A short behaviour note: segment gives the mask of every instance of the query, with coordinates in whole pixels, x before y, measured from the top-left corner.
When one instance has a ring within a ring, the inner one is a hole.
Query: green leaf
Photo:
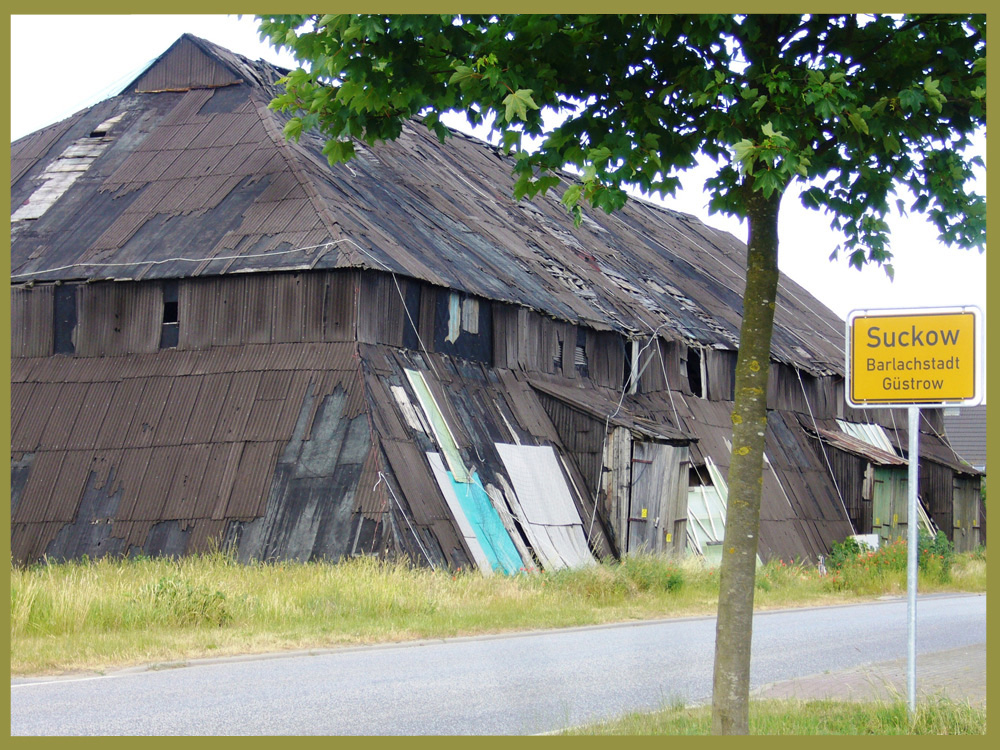
[[[502,100],[505,107],[505,118],[507,122],[513,121],[515,114],[519,120],[524,121],[527,119],[527,108],[538,110],[539,108],[531,96],[533,89],[520,89],[508,95]]]
[[[594,165],[599,166],[607,162],[610,158],[612,154],[611,150],[607,147],[603,146],[602,147],[590,149],[587,153],[587,157]]]
[[[323,151],[331,165],[347,162],[355,155],[355,150],[353,142],[349,141],[335,140],[329,140],[324,146]]]
[[[907,89],[900,92],[899,97],[901,106],[914,111],[919,110],[925,99],[922,92],[912,89]]]
[[[860,115],[855,112],[849,112],[848,117],[849,121],[856,131],[860,132],[866,135],[869,134],[869,130],[867,122]]]
[[[562,204],[568,209],[573,209],[579,203],[582,193],[582,186],[579,184],[573,184],[565,191],[561,199]]]
[[[516,202],[527,194],[529,190],[531,179],[531,172],[523,172],[518,177],[513,186],[513,197]]]
[[[293,140],[297,142],[301,136],[302,128],[302,121],[298,118],[293,118],[287,122],[283,129],[283,134],[286,140]]]
[[[449,80],[449,85],[463,85],[476,77],[475,71],[471,67],[463,65],[457,65],[452,75]]]
[[[507,130],[503,133],[502,140],[502,145],[505,151],[509,153],[520,148],[522,133],[516,130]]]

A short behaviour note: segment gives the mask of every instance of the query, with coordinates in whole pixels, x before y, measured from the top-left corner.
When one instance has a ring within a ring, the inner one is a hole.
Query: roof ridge
[[[295,180],[304,191],[310,203],[316,211],[323,226],[329,235],[331,241],[339,235],[344,235],[339,226],[328,214],[326,205],[309,176],[305,172],[292,151],[292,147],[275,121],[274,116],[267,104],[254,98],[255,110],[268,135],[278,148],[279,153],[287,164]],[[322,256],[322,252],[318,252],[314,264]]]

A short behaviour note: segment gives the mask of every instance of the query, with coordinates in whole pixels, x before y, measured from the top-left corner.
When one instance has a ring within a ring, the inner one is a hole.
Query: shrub
[[[867,548],[863,547],[854,537],[849,537],[842,542],[833,542],[831,546],[831,550],[825,561],[826,567],[830,570],[838,570],[842,568],[844,564],[860,556]]]
[[[144,592],[151,600],[154,616],[162,622],[180,625],[206,625],[221,626],[231,621],[232,617],[226,595],[218,590],[213,591],[203,584],[197,586],[178,578],[163,576]]]
[[[944,583],[950,580],[950,571],[954,556],[954,545],[949,541],[944,533],[940,531],[933,537],[921,531],[919,539],[919,570],[929,577],[939,582]]]
[[[669,559],[652,555],[639,554],[625,557],[620,564],[620,572],[640,591],[654,590],[667,591],[675,591],[682,586],[684,579],[682,570]]]
[[[833,574],[830,578],[830,585],[836,590],[848,590],[867,592],[890,586],[895,582],[904,584],[908,565],[907,542],[904,537],[882,545],[876,550],[869,550],[850,537],[842,542],[833,544],[826,565]],[[954,554],[954,547],[942,531],[933,536],[921,531],[919,537],[918,567],[920,572],[930,580],[946,584],[950,579],[950,570]]]

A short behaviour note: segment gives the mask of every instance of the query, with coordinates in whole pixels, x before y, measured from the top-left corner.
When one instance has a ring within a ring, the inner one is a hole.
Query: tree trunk
[[[729,493],[721,568],[713,685],[712,734],[748,734],[749,681],[753,607],[767,413],[767,395],[770,352],[778,278],[778,244],[777,223],[780,192],[776,191],[768,199],[755,192],[748,202],[749,237],[746,282],[736,377],[731,461],[728,475]]]

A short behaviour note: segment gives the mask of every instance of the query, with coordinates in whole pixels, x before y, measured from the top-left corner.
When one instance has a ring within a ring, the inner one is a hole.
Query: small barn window
[[[489,301],[452,290],[433,290],[429,292],[435,296],[435,307],[433,320],[434,342],[433,351],[487,363],[492,361],[492,314]],[[419,309],[419,317],[424,316],[424,311]]]
[[[689,346],[687,350],[686,367],[689,387],[692,394],[700,398],[704,398],[704,376],[701,353],[699,349]]]
[[[75,354],[75,330],[77,323],[77,284],[60,284],[55,287],[54,296],[54,313],[53,320],[54,352],[58,354]]]
[[[178,282],[173,280],[163,282],[162,286],[163,298],[163,317],[161,327],[160,349],[177,348],[179,338]]]
[[[577,339],[575,350],[575,365],[578,372],[584,377],[589,377],[589,366],[586,348],[586,333],[583,327],[578,328]]]

